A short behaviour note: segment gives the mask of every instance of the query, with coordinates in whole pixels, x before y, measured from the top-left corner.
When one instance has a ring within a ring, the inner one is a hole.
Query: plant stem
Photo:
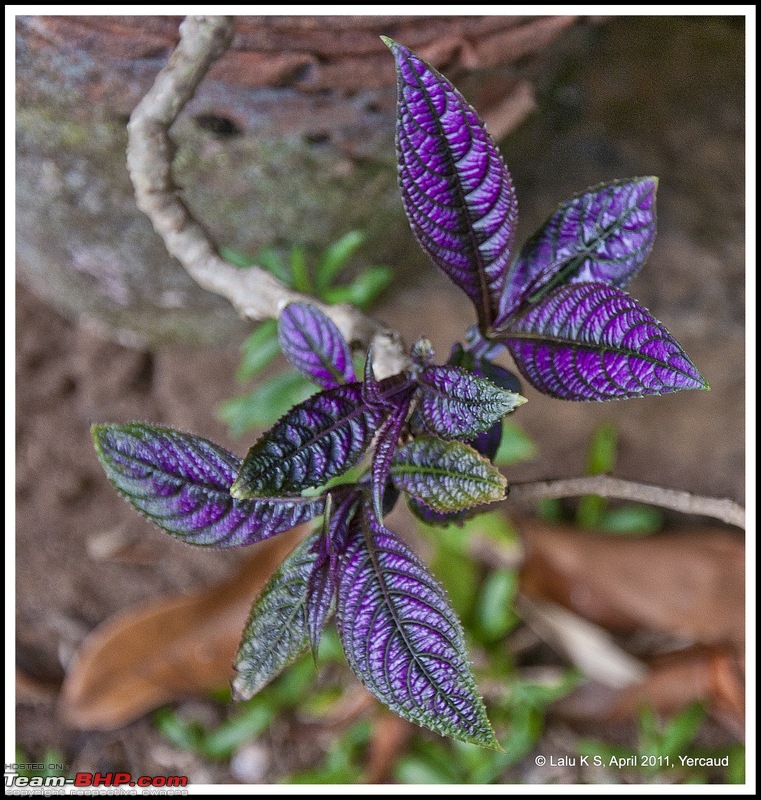
[[[291,290],[266,271],[256,266],[241,270],[225,262],[219,255],[208,234],[183,201],[172,175],[173,144],[169,137],[169,129],[187,103],[210,68],[227,50],[233,38],[233,22],[230,16],[187,16],[180,27],[181,40],[166,65],[158,74],[153,86],[133,111],[128,127],[127,163],[138,206],[149,218],[168,250],[200,286],[229,300],[241,316],[253,320],[276,318],[288,303],[300,301],[315,304],[332,319],[348,342],[373,347],[376,375],[379,379],[403,371],[409,363],[401,336],[347,304],[325,306],[312,298]]]
[[[684,513],[711,517],[740,528],[745,529],[745,509],[737,503],[727,498],[717,498],[695,495],[685,491],[670,489],[654,485],[634,482],[603,475],[510,484],[509,498],[524,503],[541,500],[588,495],[629,500],[670,509]]]

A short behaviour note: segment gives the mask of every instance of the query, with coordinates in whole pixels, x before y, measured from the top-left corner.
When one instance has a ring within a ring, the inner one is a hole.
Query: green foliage
[[[538,450],[534,441],[513,421],[506,418],[503,421],[503,430],[502,437],[498,451],[492,461],[495,465],[505,467],[512,466],[523,462],[532,460],[537,457]]]
[[[351,231],[327,247],[312,263],[303,245],[294,245],[286,257],[277,248],[267,248],[253,258],[227,247],[220,248],[222,259],[243,270],[257,264],[291,288],[330,304],[347,302],[366,310],[387,287],[392,279],[392,271],[386,266],[370,266],[355,274],[346,282],[338,283],[352,258],[365,241],[365,234],[359,231]],[[222,403],[218,411],[219,418],[228,425],[231,436],[238,437],[252,429],[269,427],[291,407],[301,402],[316,390],[314,385],[290,368],[283,368],[249,392]],[[280,352],[276,320],[267,320],[256,327],[241,345],[241,361],[236,374],[237,381],[244,382],[255,377],[271,364]]]
[[[65,761],[63,754],[55,747],[47,747],[40,758],[29,758],[21,748],[16,748],[15,757],[15,763],[26,766],[15,771],[18,776],[29,778],[69,777],[64,768]]]
[[[154,712],[153,719],[154,725],[170,743],[179,749],[192,751],[212,760],[227,760],[243,745],[265,732],[277,717],[298,707],[320,716],[337,698],[334,688],[315,690],[313,685],[318,672],[311,655],[302,657],[268,686],[251,699],[235,705],[235,710],[220,724],[208,730],[196,720],[187,719],[173,708],[165,707]],[[342,661],[342,650],[335,630],[326,630],[321,640],[319,656],[320,663]],[[214,698],[227,705],[231,696],[226,689],[224,696]]]
[[[598,755],[606,766],[612,765],[616,777],[624,769],[631,778],[648,783],[657,782],[661,775],[671,783],[676,781],[687,784],[715,782],[717,770],[725,783],[744,783],[745,772],[744,746],[734,745],[728,748],[707,748],[699,746],[695,741],[705,717],[705,712],[701,704],[696,702],[668,720],[661,720],[651,708],[643,707],[639,713],[638,741],[635,747],[618,746],[596,739],[581,740],[577,747],[579,754],[592,758]],[[719,760],[728,756],[727,767],[708,766],[698,763],[682,764],[680,756],[689,759],[710,759]]]
[[[370,721],[360,721],[348,727],[332,744],[329,752],[324,762],[317,768],[296,773],[288,777],[285,782],[291,784],[350,784],[357,783],[362,776],[364,751],[372,733]]]
[[[229,427],[230,435],[237,437],[254,428],[269,428],[291,407],[302,402],[315,392],[316,387],[300,374],[292,370],[283,370],[261,383],[257,388],[246,394],[226,401],[219,406],[218,415]]]
[[[512,671],[501,678],[507,690],[500,699],[490,702],[490,716],[494,723],[503,752],[489,750],[466,743],[436,739],[423,732],[414,734],[407,753],[397,763],[394,774],[395,779],[401,783],[430,784],[491,784],[503,782],[505,772],[528,754],[542,735],[547,705],[566,694],[577,684],[578,676],[572,671],[567,672],[558,680],[548,685],[523,680]],[[500,731],[506,731],[505,735],[499,736]]]
[[[604,533],[638,536],[648,535],[662,530],[664,523],[663,515],[657,508],[635,504],[625,504],[611,509],[607,500],[597,495],[587,495],[580,498],[574,516],[568,516],[560,500],[544,500],[537,504],[537,515],[549,523],[571,523],[582,529]],[[588,446],[586,474],[591,476],[610,473],[614,469],[617,457],[618,439],[616,428],[610,423],[602,423],[593,433]]]
[[[598,475],[612,472],[616,462],[617,440],[616,427],[609,423],[602,423],[593,434],[588,447],[586,475]],[[587,495],[580,499],[577,507],[576,518],[577,526],[584,529],[599,529],[605,511],[606,501],[601,497],[594,495]]]

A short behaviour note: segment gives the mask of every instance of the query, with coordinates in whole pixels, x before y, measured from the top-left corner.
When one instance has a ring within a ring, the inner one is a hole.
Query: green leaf
[[[393,271],[387,266],[375,266],[367,269],[362,272],[349,284],[345,286],[327,288],[321,292],[321,296],[327,303],[349,303],[365,309],[386,289],[393,279]]]
[[[475,605],[478,587],[479,571],[477,566],[472,558],[445,546],[437,547],[434,555],[430,562],[430,567],[433,574],[441,583],[448,594],[453,607],[456,612],[463,621],[467,620],[472,612]]]
[[[303,657],[298,660],[282,673],[266,688],[265,693],[268,702],[278,709],[291,709],[300,704],[306,696],[316,676],[314,660],[309,657]]]
[[[294,288],[294,279],[290,269],[284,262],[282,256],[275,247],[262,250],[255,261],[264,269],[272,274],[290,288]]]
[[[590,441],[587,454],[587,475],[607,474],[615,468],[617,444],[617,434],[615,426],[610,423],[601,423],[594,432]],[[576,513],[576,524],[582,529],[600,529],[607,504],[607,500],[596,495],[587,495],[580,498]]]
[[[616,461],[617,441],[617,432],[615,426],[610,423],[601,423],[593,434],[589,446],[587,456],[587,475],[595,475],[609,473],[614,469]]]
[[[221,404],[218,410],[218,417],[228,425],[230,436],[237,437],[254,428],[267,428],[274,424],[289,408],[302,402],[315,392],[314,385],[295,371],[286,371],[275,375],[247,394],[228,400]]]
[[[253,604],[234,663],[236,672],[233,682],[233,691],[235,699],[249,699],[266,685],[308,648],[308,640],[306,609],[307,581],[317,554],[311,550],[320,532],[315,532],[297,546],[291,554],[284,560]]]
[[[665,727],[661,735],[660,750],[659,754],[666,755],[673,759],[685,753],[688,745],[694,740],[705,718],[705,711],[700,703],[695,703],[675,716]]]
[[[432,437],[419,437],[397,450],[391,469],[391,477],[396,486],[435,510],[442,512],[457,511],[476,505],[504,499],[507,484],[506,479],[491,463],[472,448],[460,442],[448,442]]]
[[[219,254],[223,261],[239,268],[244,269],[251,267],[256,263],[256,259],[241,252],[233,248],[223,246],[219,248]]]
[[[419,757],[413,756],[406,756],[399,760],[395,768],[395,777],[398,782],[405,784],[453,784],[453,777],[451,773]]]
[[[313,294],[314,289],[308,269],[305,248],[301,245],[294,245],[290,254],[290,264],[293,277],[293,288],[300,292],[307,294]]]
[[[183,718],[174,710],[168,707],[159,709],[153,713],[153,721],[156,729],[178,749],[183,750],[199,751],[204,733],[203,727],[196,721],[189,721]]]
[[[639,735],[640,741],[639,745],[640,753],[645,754],[660,754],[659,747],[661,736],[658,718],[652,708],[648,706],[643,706],[639,712]]]
[[[518,618],[512,607],[517,591],[518,585],[516,572],[503,569],[496,569],[485,580],[480,594],[476,614],[479,631],[483,640],[491,642],[503,639],[518,622]]]
[[[516,423],[505,419],[503,423],[503,431],[500,446],[493,460],[494,464],[498,466],[510,466],[537,458],[538,449],[534,441]]]
[[[262,323],[246,338],[241,346],[242,360],[236,372],[236,379],[241,382],[247,380],[257,373],[270,363],[280,351],[276,320],[267,320]]]
[[[664,516],[658,509],[648,506],[627,505],[617,509],[606,510],[600,519],[599,530],[606,533],[614,533],[634,535],[645,535],[655,533],[663,529],[664,523]]]
[[[200,743],[200,749],[203,754],[212,759],[227,759],[242,745],[250,741],[265,731],[274,720],[275,712],[269,703],[258,697],[243,705],[243,709],[215,728],[204,735]]]
[[[537,517],[548,522],[562,522],[564,518],[563,508],[560,500],[555,498],[551,498],[541,500],[537,502]]]
[[[729,784],[745,784],[745,747],[741,744],[737,744],[729,748],[728,752],[729,762],[726,772],[726,779]]]
[[[359,249],[367,237],[363,232],[355,230],[347,233],[335,242],[327,247],[317,262],[315,284],[318,293],[330,287],[339,273],[344,268],[349,258]]]

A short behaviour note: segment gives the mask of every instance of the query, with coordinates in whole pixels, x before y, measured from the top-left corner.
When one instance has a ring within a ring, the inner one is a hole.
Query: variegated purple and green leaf
[[[501,338],[509,348],[522,374],[539,391],[560,399],[597,401],[665,394],[686,389],[707,389],[707,384],[679,344],[657,320],[633,298],[621,290],[603,283],[579,283],[557,288],[519,318]]]
[[[359,493],[353,492],[334,504],[329,494],[326,506],[322,534],[312,546],[316,557],[307,582],[307,601],[306,605],[308,637],[313,654],[317,654],[321,632],[333,612],[338,578],[338,559],[348,540],[348,530],[359,503]]]
[[[320,486],[357,464],[368,447],[382,419],[381,411],[364,403],[361,383],[352,383],[319,393],[293,408],[285,415],[248,451],[231,491],[233,496],[244,499],[296,493],[308,488]]]
[[[474,303],[481,329],[487,330],[498,316],[500,299],[504,288],[517,219],[517,204],[512,180],[499,152],[475,111],[445,77],[403,46],[384,37],[395,58],[397,74],[397,122],[396,141],[400,186],[404,207],[414,234],[422,249]]]
[[[397,449],[391,468],[391,477],[397,487],[434,510],[442,513],[460,511],[470,507],[504,499],[507,485],[506,478],[489,461],[468,445],[455,441],[449,442],[433,437],[419,437]]]
[[[351,352],[346,342],[334,322],[317,308],[309,303],[290,303],[281,313],[278,322],[278,335],[281,348],[291,364],[304,375],[325,389],[356,381]]]
[[[623,289],[640,269],[649,255],[656,233],[655,201],[658,182],[655,177],[645,177],[602,184],[575,195],[560,206],[540,230],[526,242],[509,271],[495,328],[501,328],[524,303],[534,304],[553,288],[573,282],[602,282]]]
[[[316,557],[307,581],[307,591],[305,604],[307,633],[310,646],[315,660],[317,655],[321,633],[333,610],[336,585],[336,575],[332,562],[329,541],[323,533],[314,546]]]
[[[309,637],[307,623],[307,583],[316,558],[314,546],[320,533],[316,532],[300,543],[282,563],[254,602],[234,661],[235,675],[232,684],[234,699],[246,701],[265,686],[309,647]]]
[[[496,386],[489,381],[461,368],[452,366],[430,366],[420,371],[417,378],[420,389],[419,409],[427,429],[436,435],[446,439],[469,438],[487,430],[505,414],[510,412],[526,401],[522,396]]]
[[[324,507],[324,498],[263,498],[255,500],[239,500],[230,496],[230,488],[241,464],[240,459],[221,447],[205,439],[166,428],[140,423],[129,423],[121,425],[94,425],[92,436],[99,459],[111,483],[139,512],[167,533],[189,544],[227,548],[252,544],[294,527],[321,514]]]
[[[401,717],[443,735],[489,747],[498,747],[468,663],[462,628],[445,592],[414,553],[391,532],[375,519],[370,508],[366,507],[358,525],[352,527],[350,540],[341,561],[336,618],[347,661],[364,686],[379,700]]]
[[[399,405],[391,411],[379,430],[372,461],[371,476],[372,495],[374,512],[378,518],[382,519],[382,511],[384,492],[399,438],[408,413],[413,392],[409,392],[403,398]]]

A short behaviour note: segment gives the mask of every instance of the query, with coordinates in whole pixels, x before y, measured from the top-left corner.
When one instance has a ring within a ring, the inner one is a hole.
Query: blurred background
[[[243,454],[265,427],[306,391],[277,353],[272,326],[242,323],[225,302],[200,291],[168,254],[134,203],[125,164],[126,120],[177,42],[181,17],[17,17],[17,398],[17,738],[20,762],[62,764],[64,770],[186,775],[195,783],[353,782],[538,783],[743,782],[744,548],[740,532],[707,521],[590,497],[533,509],[506,504],[459,529],[423,529],[401,510],[390,525],[427,559],[463,619],[479,683],[505,753],[488,753],[439,739],[393,718],[366,695],[344,665],[335,635],[327,636],[317,667],[306,657],[250,702],[232,707],[226,687],[231,661],[251,599],[295,540],[290,536],[236,553],[203,552],[177,543],[146,523],[117,496],[99,468],[87,429],[92,422],[147,420],[203,435]],[[189,204],[231,263],[260,263],[294,285],[331,301],[352,300],[402,333],[408,343],[428,336],[442,361],[473,320],[472,307],[420,252],[407,226],[396,186],[394,143],[395,78],[392,59],[377,36],[387,34],[427,58],[453,81],[486,120],[514,177],[520,212],[518,242],[527,238],[571,194],[605,180],[658,175],[658,236],[648,263],[629,289],[680,341],[712,389],[603,405],[554,402],[524,385],[528,402],[507,422],[499,461],[511,482],[598,472],[744,502],[744,366],[745,20],[741,17],[248,17],[236,19],[236,38],[174,127],[176,177]],[[672,769],[664,759],[700,756],[729,760],[727,765]],[[613,757],[636,756],[637,769],[609,767]],[[584,766],[583,755],[601,755],[603,765]]]

